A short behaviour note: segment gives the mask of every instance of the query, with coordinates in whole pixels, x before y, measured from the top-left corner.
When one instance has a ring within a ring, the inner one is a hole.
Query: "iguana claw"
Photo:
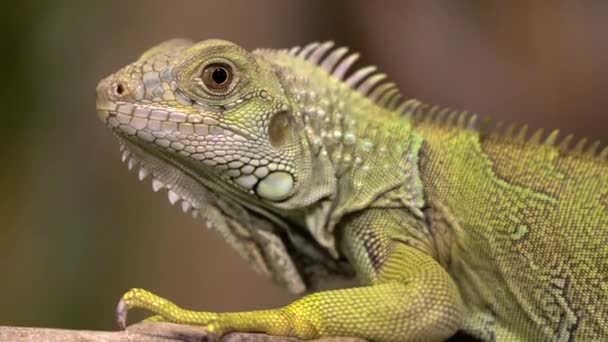
[[[128,307],[124,299],[122,297],[118,303],[116,311],[116,316],[117,322],[120,328],[124,330],[126,329],[126,324],[128,312]]]

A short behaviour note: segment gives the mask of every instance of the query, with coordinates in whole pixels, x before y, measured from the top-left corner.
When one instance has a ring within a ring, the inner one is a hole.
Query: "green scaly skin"
[[[608,148],[596,154],[597,145],[569,147],[570,137],[557,144],[557,131],[545,137],[540,132],[528,138],[524,130],[489,131],[476,128],[475,116],[427,106],[414,100],[402,101],[397,88],[372,67],[346,72],[358,56],[327,43],[286,50],[258,50],[249,52],[232,43],[215,39],[193,43],[174,39],[147,51],[139,60],[101,81],[97,88],[98,117],[117,135],[130,167],[140,164],[139,178],[152,174],[154,190],[167,189],[171,203],[179,202],[185,212],[200,216],[261,273],[296,293],[311,292],[325,279],[356,277],[362,286],[311,293],[282,308],[250,312],[220,313],[187,311],[142,289],[132,289],[119,302],[118,317],[124,327],[129,308],[145,308],[157,314],[150,320],[202,325],[216,338],[230,331],[257,332],[309,339],[330,336],[356,336],[375,341],[444,341],[460,329],[485,341],[608,340],[608,162]]]

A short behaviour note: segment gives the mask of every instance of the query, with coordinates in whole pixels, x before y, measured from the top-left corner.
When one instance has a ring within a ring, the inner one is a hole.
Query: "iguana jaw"
[[[152,178],[152,187],[155,192],[166,188],[169,201],[172,205],[180,203],[184,213],[191,212],[195,219],[201,212],[208,225],[213,225],[214,221],[205,215],[205,207],[216,206],[220,198],[225,201],[233,201],[265,217],[278,226],[287,227],[288,223],[277,214],[273,212],[271,207],[263,204],[254,205],[239,192],[229,187],[222,181],[218,181],[215,174],[204,168],[196,167],[186,158],[179,158],[150,143],[142,142],[114,131],[120,143],[122,152],[122,160],[127,163],[129,170],[139,165],[138,176],[140,180],[144,180],[150,174]]]

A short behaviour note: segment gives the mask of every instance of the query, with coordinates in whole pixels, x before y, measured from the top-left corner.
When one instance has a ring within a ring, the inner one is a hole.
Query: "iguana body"
[[[184,210],[203,216],[254,268],[295,292],[312,291],[320,279],[357,276],[363,286],[311,293],[283,308],[255,312],[217,313],[188,311],[143,290],[135,289],[125,294],[119,305],[119,320],[124,324],[128,308],[143,307],[159,314],[152,319],[207,326],[216,337],[230,331],[252,331],[307,339],[325,336],[356,336],[375,341],[442,341],[460,330],[487,341],[608,340],[608,151],[596,153],[597,145],[569,147],[570,137],[556,143],[557,134],[527,136],[524,130],[489,131],[476,128],[475,116],[429,107],[414,100],[402,101],[396,87],[371,67],[347,72],[357,56],[327,43],[286,50],[257,50],[251,53],[227,41],[213,40],[196,43],[173,39],[148,51],[137,61],[99,83],[97,104],[99,116],[117,134],[130,165],[141,163],[140,178],[152,173],[154,189],[168,188],[171,203],[180,202]]]

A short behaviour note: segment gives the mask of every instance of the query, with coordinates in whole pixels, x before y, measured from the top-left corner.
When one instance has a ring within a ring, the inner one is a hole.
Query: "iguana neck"
[[[270,62],[297,110],[313,162],[312,169],[324,171],[323,177],[329,177],[336,182],[325,189],[330,197],[319,199],[320,203],[328,201],[326,205],[317,205],[318,210],[312,213],[316,227],[309,227],[318,242],[337,256],[334,228],[345,215],[371,207],[406,208],[416,217],[421,218],[423,205],[422,187],[418,167],[418,156],[423,139],[413,131],[410,119],[397,110],[380,104],[370,96],[361,93],[348,84],[308,61],[294,58],[282,52],[264,50],[260,56]],[[304,175],[303,179],[316,181],[320,175]],[[324,188],[316,184],[315,189]]]

